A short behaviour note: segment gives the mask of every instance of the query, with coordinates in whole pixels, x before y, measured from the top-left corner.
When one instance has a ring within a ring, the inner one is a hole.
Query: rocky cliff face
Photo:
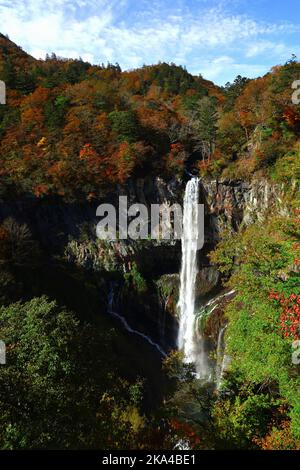
[[[236,230],[242,224],[248,225],[257,220],[263,220],[267,212],[271,210],[280,213],[285,211],[284,205],[282,201],[283,191],[283,186],[272,184],[266,180],[254,180],[251,182],[235,181],[210,181],[202,180],[202,201],[206,207],[206,215],[207,219],[206,229],[207,241],[215,242],[219,239],[221,231],[226,228],[230,228]]]
[[[125,186],[103,196],[102,200],[91,203],[67,203],[57,200],[25,199],[21,201],[0,202],[0,221],[9,217],[29,227],[34,236],[49,255],[58,254],[79,267],[93,272],[106,273],[107,288],[103,295],[108,296],[110,279],[118,279],[120,293],[119,297],[122,313],[137,327],[143,332],[149,334],[166,347],[175,347],[177,306],[181,252],[180,241],[126,240],[108,242],[96,239],[96,225],[99,220],[96,216],[96,208],[101,203],[110,203],[118,207],[118,196],[127,196],[129,205],[137,202],[145,204],[150,210],[150,204],[171,205],[176,202],[182,204],[185,182],[174,179],[167,181],[157,178],[150,177],[131,181]],[[282,187],[274,186],[263,180],[250,182],[234,181],[212,181],[202,180],[200,191],[201,202],[205,205],[205,245],[199,252],[199,271],[197,279],[197,297],[198,303],[209,300],[219,292],[219,275],[215,267],[210,265],[207,255],[219,239],[222,232],[226,227],[235,230],[242,224],[249,224],[257,219],[262,219],[268,210],[284,211],[282,200]],[[133,288],[134,278],[129,282],[124,282],[126,275],[130,274],[134,265],[147,284],[144,292],[136,292]],[[222,316],[219,308],[218,317]]]
[[[199,271],[197,276],[196,293],[196,313],[205,320],[204,333],[210,341],[212,350],[217,347],[219,334],[224,328],[224,309],[227,303],[235,293],[227,295],[226,291],[222,291],[220,284],[220,276],[215,266],[211,265],[207,255],[219,240],[223,230],[228,229],[236,231],[242,224],[246,226],[258,220],[263,220],[269,211],[284,213],[285,209],[283,202],[283,188],[278,185],[273,185],[264,179],[250,182],[236,181],[213,181],[201,180],[200,200],[205,206],[205,244],[198,254],[198,261]],[[179,286],[179,274],[173,273],[161,277],[159,281],[159,290],[163,308],[176,317]]]
[[[159,178],[149,178],[130,181],[126,186],[118,188],[109,194],[105,194],[101,200],[90,203],[67,203],[57,199],[26,199],[11,201],[0,201],[0,222],[11,217],[18,225],[25,224],[30,230],[34,239],[38,241],[50,264],[56,256],[62,257],[75,267],[98,274],[106,282],[101,284],[101,291],[98,296],[107,302],[112,282],[116,283],[118,292],[115,305],[135,329],[159,342],[167,349],[175,346],[176,334],[176,320],[162,306],[155,281],[162,275],[179,271],[180,263],[180,242],[161,243],[148,240],[124,240],[108,242],[96,238],[96,226],[99,220],[95,213],[99,204],[109,203],[118,208],[118,196],[128,196],[128,206],[134,203],[143,203],[150,209],[151,204],[171,204],[182,199],[183,182],[173,179],[166,182]],[[131,274],[134,264],[145,283],[145,288],[140,291],[134,284],[136,280]]]
[[[96,216],[96,209],[99,204],[108,202],[117,207],[119,196],[127,196],[129,205],[137,202],[145,204],[149,209],[151,204],[170,205],[174,203],[182,204],[182,200],[185,183],[174,178],[166,182],[159,177],[133,180],[109,194],[104,195],[101,200],[90,203],[65,203],[58,199],[26,199],[14,201],[0,201],[0,221],[8,217],[12,217],[21,223],[26,223],[40,242],[50,251],[60,250],[64,248],[69,238],[78,239],[82,229],[92,239],[96,238],[95,226],[99,220]],[[281,186],[271,184],[264,180],[250,182],[234,181],[215,181],[201,180],[201,202],[205,204],[205,235],[206,243],[213,244],[219,239],[220,234],[225,227],[236,229],[241,224],[249,224],[258,219],[262,219],[268,210],[284,211],[282,200],[283,191]]]
[[[65,246],[69,238],[73,238],[78,239],[81,231],[85,230],[86,234],[92,239],[96,239],[96,233],[95,229],[96,225],[99,220],[96,216],[96,210],[99,204],[105,203],[109,203],[118,208],[118,200],[119,196],[127,196],[129,205],[137,202],[146,204],[148,208],[152,204],[162,204],[166,202],[172,203],[181,199],[181,195],[183,188],[183,182],[173,179],[167,182],[159,178],[150,177],[145,179],[138,179],[130,182],[125,186],[117,188],[110,193],[103,194],[102,198],[96,201],[90,203],[86,202],[80,202],[69,203],[57,198],[25,198],[12,201],[0,201],[0,222],[9,217],[14,218],[17,222],[27,224],[34,235],[49,252],[61,251]]]

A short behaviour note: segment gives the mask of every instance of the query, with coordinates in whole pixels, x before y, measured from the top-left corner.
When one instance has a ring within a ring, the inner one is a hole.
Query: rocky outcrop
[[[202,189],[201,194],[201,198],[206,207],[206,241],[209,243],[215,243],[219,238],[223,230],[227,228],[235,230],[242,224],[248,225],[258,220],[263,220],[269,210],[276,211],[279,213],[285,213],[285,209],[283,201],[284,190],[282,186],[277,184],[272,184],[268,181],[264,179],[247,182],[232,180],[208,181],[204,179],[201,182]]]
[[[97,206],[102,203],[110,203],[117,207],[119,196],[127,196],[129,205],[137,202],[145,204],[150,210],[151,204],[165,204],[182,203],[185,182],[174,178],[166,182],[157,176],[129,181],[127,185],[115,189],[109,194],[104,194],[100,201],[68,203],[58,199],[26,199],[15,201],[0,201],[0,222],[10,216],[19,223],[27,225],[44,250],[51,256],[58,254],[84,270],[105,272],[105,279],[117,278],[122,292],[122,311],[133,324],[143,331],[148,333],[167,348],[174,345],[179,285],[179,277],[181,253],[180,241],[132,240],[122,240],[107,242],[96,238],[96,225],[99,220],[96,215]],[[228,228],[236,231],[241,224],[247,225],[258,219],[262,219],[269,210],[281,212],[285,210],[282,200],[283,188],[262,180],[249,182],[237,181],[211,181],[203,179],[200,183],[200,200],[205,206],[205,244],[198,254],[199,271],[197,276],[196,295],[197,308],[203,303],[203,299],[208,300],[219,293],[219,274],[214,266],[210,265],[208,254],[219,239],[223,230]],[[146,292],[137,294],[134,290],[122,285],[123,276],[131,271],[133,264],[148,284]],[[207,323],[206,332],[209,337],[216,339],[216,325],[221,325],[223,321],[221,317],[222,301],[216,315]]]
[[[101,200],[81,203],[67,203],[61,200],[48,198],[42,199],[31,198],[14,201],[0,201],[0,222],[6,218],[11,217],[19,223],[25,223],[47,251],[63,253],[70,239],[74,239],[80,242],[96,240],[96,225],[99,220],[96,215],[97,206],[102,203],[110,203],[118,208],[118,197],[124,195],[128,197],[128,205],[138,202],[144,204],[150,209],[151,204],[170,205],[174,203],[182,204],[183,191],[185,184],[182,180],[173,179],[165,181],[157,176],[129,181],[125,186],[117,188],[109,194],[105,194]],[[272,185],[264,180],[250,182],[236,181],[214,181],[201,179],[200,202],[205,203],[205,240],[209,247],[215,244],[218,240],[223,229],[228,228],[237,229],[240,224],[249,224],[258,219],[262,219],[268,210],[276,210],[281,213],[285,210],[282,200],[283,188],[277,185]],[[165,247],[176,246],[172,251],[172,258],[176,257],[176,252],[180,251],[180,243],[168,242],[158,242],[149,239],[133,243],[129,240],[121,241],[112,247],[124,259],[131,256],[134,251],[139,252],[144,251],[145,258],[154,246],[164,245]],[[160,252],[160,262],[167,256],[167,250],[163,248]],[[207,261],[204,257],[199,263],[204,266]],[[85,256],[89,256],[87,248]]]
[[[118,208],[118,196],[128,196],[128,205],[138,202],[143,203],[148,207],[152,204],[162,204],[167,201],[171,203],[181,200],[183,182],[174,178],[166,182],[157,176],[148,178],[132,180],[122,187],[117,187],[110,193],[105,193],[99,200],[91,202],[67,202],[58,198],[34,198],[30,197],[14,200],[0,200],[0,222],[9,217],[13,218],[19,223],[26,224],[47,251],[54,252],[58,251],[63,252],[67,243],[70,238],[79,239],[81,235],[90,240],[94,240],[96,236],[96,225],[100,219],[96,217],[96,208],[103,203],[109,203]]]

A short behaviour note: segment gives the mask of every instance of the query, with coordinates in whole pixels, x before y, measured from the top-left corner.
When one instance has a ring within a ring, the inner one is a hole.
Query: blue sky
[[[253,77],[264,74],[274,65],[285,62],[293,53],[300,57],[300,0],[134,0],[0,0],[0,30],[25,50],[37,58],[44,58],[46,53],[54,52],[62,57],[80,57],[93,63],[118,62],[123,69],[130,69],[160,61],[174,62],[185,66],[193,74],[201,74],[219,84],[223,84],[234,79],[237,74]]]

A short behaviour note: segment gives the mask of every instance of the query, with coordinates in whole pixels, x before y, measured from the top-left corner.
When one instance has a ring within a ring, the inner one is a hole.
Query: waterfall
[[[212,352],[211,342],[205,336],[203,332],[203,325],[207,316],[212,314],[213,311],[219,307],[220,302],[235,294],[233,290],[221,294],[213,298],[208,302],[200,307],[198,312],[195,312],[196,284],[196,280],[198,271],[197,260],[198,242],[200,235],[201,223],[199,209],[199,178],[193,178],[187,182],[183,204],[183,227],[181,240],[182,248],[182,255],[180,279],[180,286],[178,306],[180,315],[178,339],[178,348],[183,351],[184,357],[184,362],[191,363],[195,365],[197,377],[206,380],[211,380],[216,374],[217,387],[219,387],[223,376],[224,371],[227,366],[230,359],[224,353],[224,339],[225,327],[221,328],[218,339],[217,351],[217,359],[216,363],[210,357],[210,352]]]
[[[199,189],[199,178],[193,178],[187,182],[185,190],[183,212],[183,225],[181,242],[182,244],[182,261],[180,277],[180,288],[178,305],[180,314],[180,319],[178,341],[178,347],[183,351],[185,363],[197,363],[197,350],[195,336],[195,288],[197,272],[197,252],[199,229],[199,213],[198,209]]]
[[[140,337],[147,342],[159,352],[162,357],[166,357],[167,355],[165,351],[160,347],[160,345],[155,342],[147,335],[132,328],[124,317],[118,313],[114,311],[114,286],[112,282],[108,298],[108,313],[122,323],[123,326],[126,331],[132,334],[136,335]]]

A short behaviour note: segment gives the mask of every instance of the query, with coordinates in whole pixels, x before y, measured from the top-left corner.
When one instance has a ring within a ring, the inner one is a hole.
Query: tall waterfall
[[[182,249],[182,263],[180,277],[180,288],[178,305],[180,313],[180,320],[178,340],[178,347],[183,351],[185,363],[197,363],[197,355],[195,333],[195,288],[197,272],[197,256],[199,228],[199,213],[198,209],[199,189],[199,178],[193,178],[187,182],[185,190],[183,212]]]

